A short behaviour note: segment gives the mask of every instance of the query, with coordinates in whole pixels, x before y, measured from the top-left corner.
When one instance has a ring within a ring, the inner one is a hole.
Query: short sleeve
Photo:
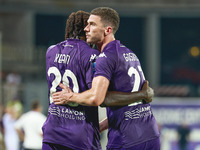
[[[104,76],[105,77],[110,81],[115,70],[117,62],[117,55],[116,53],[111,51],[106,51],[108,52],[103,52],[101,53],[96,61],[96,64],[94,77],[100,76]]]

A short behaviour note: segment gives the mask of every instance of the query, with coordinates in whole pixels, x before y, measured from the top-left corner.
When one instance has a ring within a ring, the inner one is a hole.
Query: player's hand
[[[154,90],[150,87],[149,86],[149,82],[146,80],[142,88],[143,93],[144,91],[145,96],[144,100],[148,103],[152,102],[152,98],[154,97]]]
[[[62,89],[62,91],[57,92],[53,93],[52,98],[53,98],[53,102],[57,105],[62,105],[71,103],[70,102],[70,100],[69,100],[73,94],[72,90],[68,87],[65,85],[61,83],[59,85]]]

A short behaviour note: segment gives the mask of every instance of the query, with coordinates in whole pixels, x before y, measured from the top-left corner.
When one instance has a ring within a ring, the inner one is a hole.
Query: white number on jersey
[[[145,81],[145,79],[141,66],[137,66],[138,68],[138,70],[133,67],[130,67],[128,71],[128,75],[131,77],[133,75],[135,75],[135,83],[134,84],[131,92],[134,92],[139,90],[139,87],[141,80],[139,73],[140,71],[142,75],[143,80],[144,79]],[[128,106],[132,106],[138,103],[131,103],[133,104],[129,104]]]
[[[57,69],[59,68],[54,67],[50,67],[48,70],[48,76],[51,76],[49,75],[54,74],[55,78],[52,82],[52,87],[50,89],[50,105],[53,102],[52,95],[55,91],[56,93],[56,88],[58,87],[60,82],[63,81],[63,84],[69,87],[69,82],[68,77],[71,78],[73,85],[73,92],[77,93],[79,92],[79,88],[78,84],[77,79],[73,72],[69,70],[65,70],[65,72],[63,76],[63,78],[59,70]],[[71,103],[67,105],[69,105],[75,107],[79,106],[78,105],[77,103]]]

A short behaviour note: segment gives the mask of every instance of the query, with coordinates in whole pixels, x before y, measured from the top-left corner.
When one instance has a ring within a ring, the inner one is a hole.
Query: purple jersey
[[[91,88],[91,86],[93,75],[93,70],[92,61],[99,53],[98,51],[93,49],[85,42],[81,40],[75,39],[69,39],[56,45],[49,47],[46,54],[46,65],[47,79],[49,91],[49,103],[48,116],[46,121],[43,127],[43,142],[58,144],[74,149],[85,150],[97,150],[101,149],[100,142],[99,130],[98,115],[98,108],[94,107],[82,106],[75,103],[72,103],[68,105],[55,105],[52,100],[52,93],[62,89],[58,86],[60,82],[68,86],[76,93],[82,92]]]
[[[122,147],[125,148],[129,148],[133,146],[152,139],[159,137],[159,133],[155,118],[153,116],[150,104],[144,104],[142,102],[138,103],[134,103],[124,107],[107,107],[107,115],[109,123],[108,137],[108,141],[107,148],[118,148]],[[94,76],[104,76],[110,81],[109,90],[110,91],[132,92],[140,90],[145,80],[141,66],[139,61],[136,55],[129,49],[124,46],[125,45],[120,44],[120,41],[115,40],[106,45],[102,52],[99,56],[96,61],[96,71]]]

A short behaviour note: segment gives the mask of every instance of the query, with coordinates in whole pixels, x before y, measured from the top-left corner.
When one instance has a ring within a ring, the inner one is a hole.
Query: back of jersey
[[[135,145],[157,137],[160,135],[157,129],[157,125],[152,113],[151,109],[150,104],[144,104],[141,102],[139,103],[134,103],[126,106],[120,107],[107,107],[107,115],[109,123],[108,139],[108,143],[107,148],[118,148],[122,147],[125,148],[129,148]],[[103,51],[99,56],[96,62],[96,69],[95,76],[104,76],[110,81],[109,90],[110,91],[132,92],[140,90],[145,80],[139,59],[137,57],[132,51],[120,43],[120,41],[115,40],[106,45]]]
[[[52,94],[57,91],[60,91],[59,83],[62,83],[68,86],[76,93],[82,92],[90,88],[93,76],[92,60],[99,54],[99,52],[89,47],[88,44],[81,40],[75,39],[67,39],[69,40],[60,43],[56,45],[49,48],[46,55],[46,65],[47,79],[49,91],[49,105],[48,116],[47,120],[43,126],[44,138],[43,142],[46,142],[63,145],[70,148],[75,149],[100,149],[99,137],[98,128],[98,111],[97,107],[91,107],[83,106],[73,103],[66,105],[55,105],[52,100]]]

